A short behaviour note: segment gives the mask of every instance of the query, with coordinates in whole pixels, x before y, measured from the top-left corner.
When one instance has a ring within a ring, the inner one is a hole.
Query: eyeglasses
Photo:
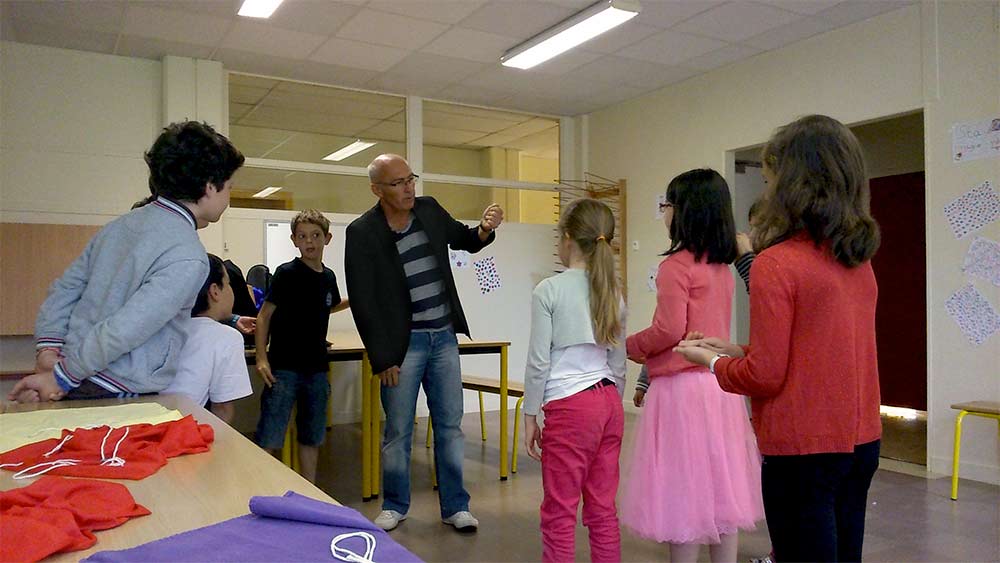
[[[418,178],[419,180],[419,175],[411,173],[410,175],[404,178],[398,179],[391,182],[375,182],[381,185],[389,186],[393,188],[397,188],[402,186],[411,184],[415,183]]]
[[[671,208],[674,207],[674,204],[665,202],[661,202],[657,204],[660,212],[664,212],[667,208]]]

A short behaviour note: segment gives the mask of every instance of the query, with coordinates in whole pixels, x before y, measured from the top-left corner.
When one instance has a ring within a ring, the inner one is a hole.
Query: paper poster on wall
[[[962,269],[965,273],[977,276],[990,282],[995,286],[1000,287],[1000,244],[992,240],[977,236],[973,241],[965,257]]]
[[[494,257],[490,256],[479,260],[473,263],[476,273],[477,280],[481,293],[485,295],[493,291],[501,288],[502,284],[500,275],[498,271]]]
[[[649,291],[654,292],[656,291],[656,282],[658,271],[658,266],[653,265],[649,267],[647,274],[647,286]]]
[[[952,128],[953,142],[953,162],[959,162],[1000,156],[1000,117],[981,120],[955,123]]]
[[[954,233],[957,238],[963,238],[972,232],[1000,218],[1000,197],[994,189],[989,181],[986,181],[944,206],[944,212]]]
[[[666,195],[663,193],[661,193],[656,195],[656,201],[655,210],[656,208],[655,218],[661,220],[663,219],[665,213],[666,201]]]
[[[976,346],[983,344],[989,337],[1000,329],[1000,317],[986,298],[973,285],[967,285],[952,295],[945,303],[945,308],[967,338]]]
[[[471,260],[471,256],[469,252],[461,250],[449,250],[449,257],[452,268],[457,269],[466,269],[469,267]]]

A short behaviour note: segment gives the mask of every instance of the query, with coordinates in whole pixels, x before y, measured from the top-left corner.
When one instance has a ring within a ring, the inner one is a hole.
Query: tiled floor
[[[487,422],[493,432],[486,444],[480,440],[478,414],[467,414],[464,424],[466,436],[465,484],[472,497],[472,510],[482,523],[478,535],[462,535],[440,523],[436,493],[430,487],[430,450],[424,448],[425,419],[420,420],[413,447],[412,480],[412,505],[408,519],[392,532],[394,538],[426,561],[539,561],[542,547],[538,530],[538,507],[542,496],[540,465],[523,454],[519,459],[519,473],[504,483],[497,479],[498,448],[496,440],[497,413],[488,413]],[[949,500],[950,480],[946,478],[929,479],[880,469],[871,488],[866,532],[865,555],[866,561],[1000,561],[1000,487],[962,480],[959,502]],[[380,510],[379,500],[364,503],[360,499],[360,427],[356,425],[334,426],[322,451],[318,484],[335,498],[373,518]],[[628,561],[667,561],[667,547],[623,535],[623,560]],[[739,557],[741,561],[769,553],[769,543],[765,525],[762,521],[757,531],[741,534]],[[590,560],[585,528],[577,528],[577,560]],[[627,415],[626,440],[635,421],[634,415]],[[708,561],[708,550],[703,550],[702,559]]]

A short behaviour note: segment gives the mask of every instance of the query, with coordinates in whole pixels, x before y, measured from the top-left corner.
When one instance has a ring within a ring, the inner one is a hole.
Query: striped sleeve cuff
[[[62,389],[67,392],[79,386],[82,380],[76,379],[65,369],[64,362],[59,362],[54,367],[54,372],[57,382]]]
[[[649,385],[648,381],[641,381],[641,380],[637,382],[636,389],[638,391],[646,392],[648,389]]]
[[[55,337],[40,337],[36,339],[35,344],[36,350],[46,348],[62,348],[65,342],[63,339]]]
[[[749,277],[752,264],[756,256],[754,252],[749,252],[737,258],[734,265],[747,287],[749,288],[750,281]]]

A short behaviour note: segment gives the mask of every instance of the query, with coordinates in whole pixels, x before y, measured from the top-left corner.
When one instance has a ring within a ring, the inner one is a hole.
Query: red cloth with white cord
[[[189,415],[181,419],[154,425],[140,424],[114,428],[106,426],[90,429],[63,430],[62,437],[29,444],[0,454],[0,467],[6,470],[18,472],[24,477],[45,474],[85,477],[139,480],[153,474],[166,464],[168,458],[208,451],[215,434],[211,426],[198,423]]]
[[[123,484],[85,479],[70,479],[48,476],[43,477],[23,488],[0,492],[0,561],[37,561],[55,553],[87,549],[98,541],[92,532],[117,527],[131,518],[150,514],[149,510],[137,503]]]

